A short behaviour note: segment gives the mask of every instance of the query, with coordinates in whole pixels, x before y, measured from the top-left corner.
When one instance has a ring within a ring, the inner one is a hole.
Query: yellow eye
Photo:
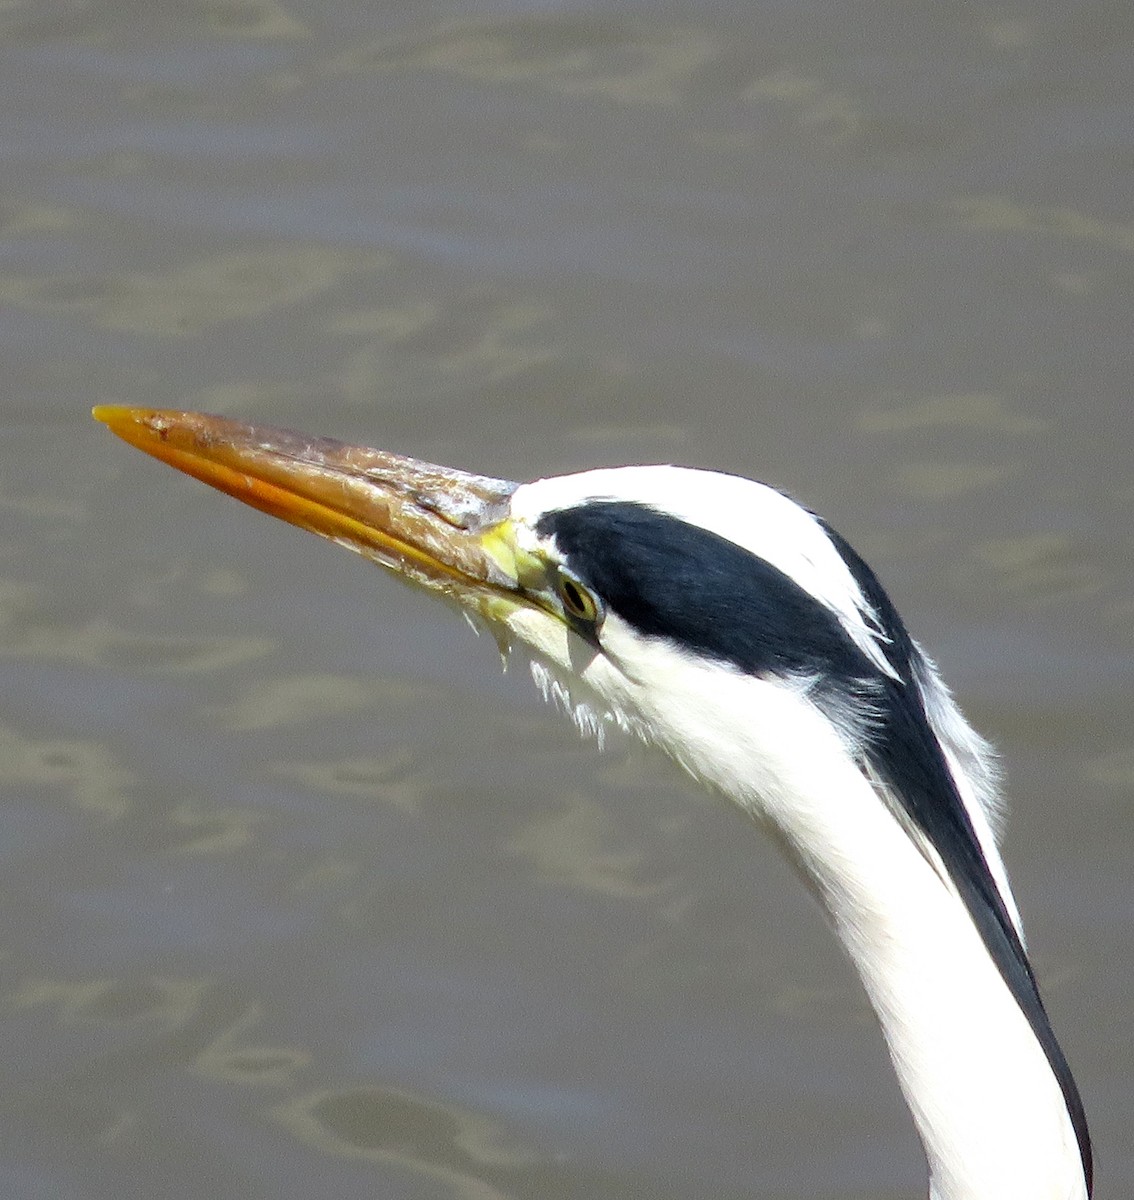
[[[565,614],[581,622],[594,625],[600,618],[600,608],[595,598],[575,579],[565,574],[560,574],[558,581],[558,592]]]

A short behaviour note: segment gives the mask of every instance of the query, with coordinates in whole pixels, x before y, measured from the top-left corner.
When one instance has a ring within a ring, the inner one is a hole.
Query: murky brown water
[[[1003,6],[816,3],[401,4],[12,1],[0,5],[0,582],[2,850],[0,1195],[6,1198],[657,1197],[886,1198],[924,1195],[921,1157],[859,988],[800,887],[756,833],[634,748],[585,745],[447,611],[334,549],[244,510],[128,450],[87,418],[95,401],[202,408],[330,433],[514,478],[610,462],[680,460],[766,477],[814,503],[870,557],[979,724],[1003,745],[1014,805],[1008,854],[1055,1024],[1080,1080],[1098,1146],[1101,1199],[1134,1188],[1134,888],[1131,311],[1134,300],[1134,8],[1100,2]]]

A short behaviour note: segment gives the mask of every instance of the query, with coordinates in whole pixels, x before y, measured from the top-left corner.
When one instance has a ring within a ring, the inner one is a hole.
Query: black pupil
[[[585,601],[580,589],[575,583],[569,580],[564,580],[562,586],[562,595],[567,606],[576,615],[585,615],[587,610]]]

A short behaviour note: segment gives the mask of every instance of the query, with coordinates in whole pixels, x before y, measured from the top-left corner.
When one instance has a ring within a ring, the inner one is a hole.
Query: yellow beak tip
[[[138,423],[141,417],[151,410],[121,405],[109,405],[105,404],[92,407],[91,417],[115,431],[128,424]]]

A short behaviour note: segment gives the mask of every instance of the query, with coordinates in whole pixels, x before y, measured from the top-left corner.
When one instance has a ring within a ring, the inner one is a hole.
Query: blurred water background
[[[1134,890],[1134,574],[1131,353],[1134,288],[1134,7],[1111,1],[895,5],[876,0],[611,0],[607,3],[302,0],[8,0],[0,5],[0,851],[0,1195],[9,1199],[230,1198],[878,1200],[925,1195],[922,1156],[859,987],[803,890],[756,831],[632,745],[598,754],[451,614],[329,545],[269,521],[126,449],[87,417],[93,402],[197,408],[334,435],[515,479],[632,460],[706,464],[770,480],[821,510],[873,563],[979,726],[1002,746],[1013,808],[1007,852],[1054,1025],[1077,1072],[1097,1142],[1101,1200],[1134,1188]]]

